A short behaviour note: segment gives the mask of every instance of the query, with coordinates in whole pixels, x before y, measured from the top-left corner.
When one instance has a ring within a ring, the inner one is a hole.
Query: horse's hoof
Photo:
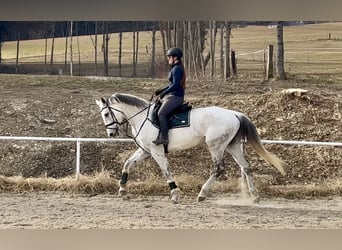
[[[118,195],[121,196],[127,196],[127,190],[121,189],[118,191]]]
[[[178,204],[179,200],[171,198],[170,201],[170,202],[174,204]]]
[[[174,188],[171,192],[171,197],[170,201],[174,204],[178,204],[178,203],[180,199],[180,191],[177,187],[175,190]]]
[[[203,196],[198,196],[198,202],[201,202],[205,200],[207,198]]]
[[[253,203],[259,204],[260,202],[260,198],[259,197],[255,197],[253,200]]]

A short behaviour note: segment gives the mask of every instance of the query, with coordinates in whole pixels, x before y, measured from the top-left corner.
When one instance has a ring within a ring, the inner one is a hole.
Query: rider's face
[[[176,59],[176,57],[171,56],[167,56],[168,64],[172,66],[174,63]]]

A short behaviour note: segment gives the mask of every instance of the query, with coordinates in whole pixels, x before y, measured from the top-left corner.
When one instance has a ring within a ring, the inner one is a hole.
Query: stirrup
[[[167,145],[168,143],[168,139],[166,138],[162,138],[158,137],[156,140],[152,141],[154,144],[158,145],[162,144]]]

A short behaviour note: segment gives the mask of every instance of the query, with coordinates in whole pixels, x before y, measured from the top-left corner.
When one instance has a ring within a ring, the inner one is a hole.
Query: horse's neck
[[[128,121],[133,128],[137,129],[141,126],[143,121],[144,121],[147,116],[147,114],[148,108],[144,110],[143,109],[145,108],[139,108],[135,106],[127,105],[123,105],[122,108],[122,110],[128,120]],[[150,112],[152,112],[151,110]]]

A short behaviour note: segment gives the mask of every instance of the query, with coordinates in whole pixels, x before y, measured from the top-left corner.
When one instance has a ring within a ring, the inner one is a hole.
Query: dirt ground
[[[170,203],[167,196],[139,196],[126,200],[114,195],[101,195],[90,197],[78,195],[68,195],[61,193],[47,193],[33,194],[0,194],[0,229],[17,229],[21,228],[28,229],[340,229],[342,225],[342,197],[308,200],[289,200],[281,198],[264,199],[258,204],[254,204],[250,200],[235,196],[227,195],[218,195],[200,203],[196,202],[196,197],[191,196],[183,197],[179,205]]]
[[[287,176],[283,177],[247,148],[247,160],[251,163],[258,191],[263,191],[259,206],[232,193],[226,195],[216,194],[202,203],[197,203],[195,195],[199,187],[190,187],[193,193],[185,193],[179,205],[169,204],[168,192],[158,191],[155,196],[136,195],[129,200],[123,200],[114,194],[87,195],[83,194],[49,193],[0,193],[0,228],[7,228],[342,228],[341,180],[342,176],[341,147],[277,145],[266,145],[267,149],[276,154],[285,161]],[[0,75],[0,134],[10,136],[90,137],[106,137],[95,99],[102,96],[107,97],[116,92],[135,94],[148,99],[153,91],[165,84],[164,80],[79,77],[14,75]],[[256,125],[263,139],[322,141],[341,142],[342,86],[338,81],[323,82],[312,79],[293,79],[286,82],[235,79],[230,82],[209,81],[205,82],[189,81],[187,99],[194,107],[217,105],[240,111],[248,115]],[[74,143],[18,142],[2,142],[0,148],[0,175],[7,177],[13,176],[61,178],[75,174],[75,147]],[[113,179],[119,179],[123,163],[135,149],[135,145],[91,143],[81,145],[81,173],[87,175],[106,170]],[[211,158],[205,147],[199,147],[169,156],[171,169],[176,179],[185,175],[205,181],[211,170]],[[304,187],[309,186],[316,187],[324,184],[330,188],[323,194],[316,190],[311,191],[310,199],[295,199],[296,195],[281,197],[264,190],[264,186],[287,188],[294,186]],[[130,176],[130,181],[148,183],[150,179],[160,178],[162,185],[166,185],[156,164],[149,159],[136,167]],[[226,155],[227,170],[219,183],[239,177],[239,171],[230,157]],[[302,97],[282,95],[280,90],[296,87],[310,90]]]

